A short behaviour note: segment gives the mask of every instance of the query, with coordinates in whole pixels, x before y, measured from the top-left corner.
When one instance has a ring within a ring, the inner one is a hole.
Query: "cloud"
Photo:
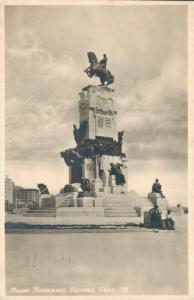
[[[40,43],[40,40],[36,34],[29,28],[22,28],[24,29],[14,32],[16,34],[13,34],[9,44],[12,49],[18,49],[18,51],[20,51],[24,53],[24,51],[39,47]]]
[[[68,86],[75,78],[77,73],[76,64],[73,58],[67,55],[62,55],[59,57],[53,57],[49,52],[44,49],[40,48],[39,38],[29,29],[25,29],[17,33],[15,39],[7,49],[7,64],[8,66],[6,76],[7,77],[6,100],[6,157],[16,159],[31,159],[38,158],[45,159],[58,155],[61,150],[71,144],[74,146],[72,131],[72,121],[76,122],[74,115],[72,113],[75,109],[76,104],[72,99],[74,94]]]
[[[38,157],[43,160],[57,156],[64,147],[74,146],[75,144],[73,140],[72,129],[72,119],[69,112],[71,111],[71,105],[69,101],[69,106],[61,107],[61,99],[56,99],[55,102],[45,107],[44,101],[34,105],[36,99],[30,99],[27,101],[22,101],[16,98],[7,100],[6,107],[7,114],[6,123],[6,156],[15,159],[34,159]]]
[[[115,76],[114,87],[118,104],[118,130],[125,130],[125,149],[130,158],[148,159],[152,157],[169,158],[184,158],[187,154],[187,99],[186,20],[186,12],[183,8],[159,6],[151,7],[131,6],[127,11],[125,7],[106,6],[93,8],[84,7],[63,7],[52,9],[46,7],[42,8],[12,7],[6,10],[6,138],[6,154],[9,159],[47,159],[56,156],[61,150],[75,145],[73,139],[72,124],[79,121],[78,108],[79,92],[81,88],[89,84],[99,84],[99,79],[88,79],[83,70],[88,64],[86,53],[90,50],[95,51],[99,59],[105,51],[108,55],[108,68]]]
[[[78,73],[76,63],[72,57],[68,55],[64,55],[58,58],[53,58],[49,52],[36,46],[32,42],[31,48],[29,44],[27,48],[20,47],[12,48],[7,47],[7,58],[9,63],[14,65],[16,69],[23,73],[27,72],[30,76],[41,80],[50,80],[63,79],[68,81],[75,80],[76,73]]]
[[[124,128],[126,132],[125,137],[127,144],[127,150],[130,157],[150,159],[152,157],[156,157],[164,159],[171,158],[183,158],[187,156],[187,70],[186,65],[180,57],[173,56],[164,62],[161,68],[159,76],[137,82],[134,87],[131,82],[129,88],[124,96],[118,99],[120,109],[119,127]]]

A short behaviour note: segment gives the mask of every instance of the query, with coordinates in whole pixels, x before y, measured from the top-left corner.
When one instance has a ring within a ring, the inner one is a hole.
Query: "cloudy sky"
[[[12,6],[6,8],[5,28],[6,44],[6,154],[8,170],[11,174],[16,171],[14,166],[20,166],[20,172],[24,172],[33,161],[33,167],[37,170],[41,168],[41,163],[48,164],[59,163],[65,168],[59,154],[60,150],[75,146],[72,131],[72,123],[78,123],[78,94],[83,87],[89,84],[99,84],[98,79],[90,79],[82,72],[88,64],[87,55],[88,50],[94,51],[100,59],[103,53],[107,53],[108,59],[107,68],[115,75],[115,82],[111,87],[115,89],[119,113],[118,122],[118,130],[125,130],[125,150],[129,157],[130,161],[145,162],[148,166],[151,161],[170,162],[185,168],[187,155],[187,11],[185,6],[133,6],[129,6],[38,6]]]

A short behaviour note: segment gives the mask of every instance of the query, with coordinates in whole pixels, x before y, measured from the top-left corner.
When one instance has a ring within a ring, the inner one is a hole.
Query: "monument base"
[[[55,197],[53,195],[49,194],[42,194],[41,196],[40,194],[39,203],[39,208],[55,207],[56,201],[55,202]]]
[[[77,207],[94,207],[94,197],[79,197],[81,198],[77,198]]]
[[[76,207],[77,205],[76,201],[77,201],[78,192],[72,192],[68,193],[61,193],[57,195],[56,195],[55,199],[56,197],[56,207]]]

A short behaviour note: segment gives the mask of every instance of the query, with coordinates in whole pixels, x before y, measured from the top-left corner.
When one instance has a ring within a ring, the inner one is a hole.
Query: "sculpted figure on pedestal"
[[[44,194],[49,194],[49,191],[46,185],[42,183],[38,184],[37,185],[37,186],[39,190],[41,195]]]
[[[111,175],[115,175],[116,179],[116,184],[119,185],[124,185],[126,182],[125,177],[122,172],[121,167],[122,165],[119,163],[114,164],[114,163],[109,164],[111,165],[111,170],[109,170],[110,174]]]
[[[82,160],[82,156],[75,150],[77,149],[68,149],[60,153],[61,155],[64,159],[67,165],[70,166],[79,161]]]
[[[81,188],[83,191],[84,192],[91,192],[92,190],[91,184],[89,179],[85,178],[82,177],[81,180],[80,184]]]
[[[159,179],[156,179],[152,186],[152,193],[156,193],[160,194],[162,198],[166,198],[165,197],[163,194],[163,193],[161,189],[162,187],[160,183],[159,184]]]
[[[77,127],[74,123],[73,126],[73,132],[75,141],[77,145],[77,146],[83,143],[84,142],[84,138],[85,134],[88,124],[88,122],[87,121],[83,121],[84,122],[81,122],[79,129]]]
[[[107,86],[114,82],[114,77],[109,70],[106,69],[107,59],[106,53],[105,55],[104,53],[102,60],[101,59],[99,63],[98,60],[94,52],[89,52],[87,53],[90,64],[91,65],[84,70],[84,71],[90,78],[94,76],[96,76],[100,78],[101,84],[103,86]]]

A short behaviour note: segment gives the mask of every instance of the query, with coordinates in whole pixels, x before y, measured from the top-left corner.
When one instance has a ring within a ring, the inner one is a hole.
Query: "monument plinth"
[[[117,112],[115,95],[114,90],[104,86],[97,86],[89,85],[80,91],[79,110],[79,128],[74,124],[74,135],[77,146],[75,148],[66,150],[60,153],[69,167],[69,183],[74,183],[81,182],[81,178],[86,178],[91,182],[93,191],[98,192],[123,193],[127,191],[127,178],[128,174],[127,165],[127,160],[126,156],[122,151],[122,142],[123,132],[117,132]]]
[[[113,206],[119,207],[119,205],[128,206],[130,202],[127,194],[128,186],[128,161],[126,155],[122,151],[123,135],[125,131],[117,132],[117,108],[114,88],[113,90],[107,86],[114,82],[114,77],[109,70],[106,69],[107,58],[104,53],[103,59],[98,62],[96,55],[92,52],[88,52],[88,58],[90,63],[89,67],[85,69],[85,73],[90,77],[96,76],[100,78],[101,86],[89,85],[83,88],[79,94],[80,98],[79,103],[79,126],[73,125],[73,131],[76,147],[60,152],[69,168],[69,184],[79,183],[83,192],[78,194],[77,202],[77,206],[82,207],[106,207],[105,210]],[[113,213],[119,214],[120,210],[116,209]]]
[[[79,111],[80,113],[80,126],[82,126],[82,122],[87,122],[88,125],[85,132],[84,137],[85,140],[89,139],[92,140],[103,138],[106,138],[110,140],[118,141],[117,130],[117,114],[116,103],[114,94],[114,90],[107,87],[99,86],[91,86],[91,85],[82,89],[82,92],[80,92]]]

